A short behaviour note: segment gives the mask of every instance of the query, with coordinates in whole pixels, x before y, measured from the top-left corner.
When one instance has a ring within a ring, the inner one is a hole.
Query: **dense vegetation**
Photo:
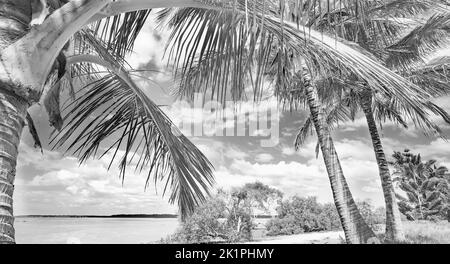
[[[169,237],[163,242],[172,243],[208,243],[216,241],[227,242],[250,241],[252,237],[252,230],[254,226],[253,220],[258,212],[268,212],[271,206],[280,202],[282,197],[282,192],[258,182],[247,184],[240,188],[236,188],[228,192],[221,190],[204,204],[198,207],[192,215],[183,222],[181,228],[173,235]]]
[[[253,226],[250,213],[242,205],[238,196],[232,197],[225,193],[221,192],[201,206],[197,208],[195,212],[182,224],[178,231],[161,242],[168,243],[210,243],[215,241],[226,242],[235,242],[249,240],[251,239],[251,231]]]
[[[266,226],[267,230],[267,235],[271,236],[280,235],[289,235],[312,232],[340,230],[341,226],[340,219],[334,204],[329,203],[325,204],[318,203],[316,197],[303,198],[295,195],[294,197],[282,202],[278,208],[278,216],[268,222]],[[384,208],[375,208],[369,200],[368,200],[357,203],[362,216],[372,229],[379,230],[381,225],[385,222]]]
[[[278,216],[267,223],[267,227],[268,235],[286,235],[297,234],[305,232],[309,232],[329,230],[335,230],[341,227],[340,221],[335,206],[332,204],[327,204],[323,205],[317,202],[316,197],[303,198],[295,196],[282,202],[278,208]]]
[[[406,216],[408,220],[446,220],[450,221],[450,175],[446,167],[438,165],[436,160],[423,161],[420,154],[412,154],[409,149],[402,152],[395,152],[393,156],[394,159],[391,163],[395,170],[395,176],[394,180],[404,195],[398,193],[397,198],[399,201],[399,208],[402,214]]]
[[[204,204],[196,209],[194,213],[183,222],[176,233],[161,241],[165,243],[204,243],[225,242],[230,243],[248,241],[252,240],[252,232],[255,228],[256,216],[266,214],[276,208],[276,215],[266,223],[265,229],[268,236],[285,235],[290,235],[310,232],[340,230],[341,226],[340,219],[334,204],[330,203],[324,204],[319,203],[316,197],[305,198],[297,196],[282,200],[283,194],[278,190],[258,182],[247,184],[239,188],[235,188],[228,192],[221,190]],[[384,208],[375,209],[369,201],[358,202],[358,206],[366,222],[375,230],[385,222]]]

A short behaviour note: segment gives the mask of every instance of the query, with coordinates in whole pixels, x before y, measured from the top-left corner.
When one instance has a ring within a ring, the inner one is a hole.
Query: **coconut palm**
[[[180,133],[167,117],[142,89],[135,84],[123,58],[130,50],[149,13],[149,8],[173,6],[177,1],[147,1],[143,7],[129,10],[131,1],[80,0],[70,1],[47,0],[51,14],[41,25],[31,26],[32,6],[38,5],[41,1],[17,0],[1,0],[0,4],[2,21],[1,32],[0,101],[1,123],[0,186],[0,243],[15,243],[13,200],[15,170],[21,134],[26,120],[37,146],[41,145],[31,117],[27,112],[27,108],[42,100],[50,115],[50,122],[57,130],[52,137],[52,147],[63,147],[79,156],[81,162],[93,156],[100,157],[110,151],[114,154],[111,162],[119,159],[121,176],[125,180],[125,168],[133,160],[138,171],[148,168],[147,187],[152,181],[165,183],[164,193],[169,193],[169,201],[179,206],[180,215],[184,217],[193,211],[194,207],[205,200],[214,181],[210,162],[189,140]],[[64,112],[64,120],[60,115],[59,95],[62,89],[70,89],[72,97]],[[112,36],[111,21],[122,31],[112,39],[102,36],[100,31]],[[64,48],[70,55],[69,59],[60,51]],[[100,23],[98,19],[114,16]],[[81,88],[75,90],[73,84],[80,84]],[[66,48],[68,40],[74,48]],[[137,4],[145,2],[136,0]]]
[[[370,5],[370,0],[365,7],[367,16],[363,19],[349,13],[344,16],[346,22],[341,26],[345,29],[333,32],[350,40],[356,41],[370,53],[382,60],[393,70],[402,74],[413,82],[437,96],[443,95],[448,92],[448,76],[446,72],[449,62],[441,58],[427,64],[423,62],[425,57],[448,43],[450,15],[446,13],[439,13],[424,21],[416,21],[417,26],[409,29],[408,34],[404,34],[405,26],[396,22],[403,18],[414,16],[426,18],[426,12],[434,11],[443,12],[448,10],[446,6],[424,1],[405,2],[401,1],[392,1],[386,4],[393,7],[388,9],[381,9],[376,4]],[[335,105],[329,113],[328,122],[338,122],[349,118],[353,119],[357,110],[362,108],[368,125],[380,174],[386,205],[386,239],[400,241],[404,238],[401,228],[401,219],[396,200],[387,160],[383,149],[376,122],[388,119],[392,120],[402,125],[408,126],[402,118],[410,116],[414,123],[426,129],[427,134],[440,133],[440,128],[428,123],[419,116],[413,116],[405,109],[398,109],[395,100],[382,100],[364,87],[364,83],[358,83],[356,79],[342,80],[334,77],[323,84],[334,86],[335,93],[344,104],[333,102],[335,98],[324,88],[321,97]],[[301,145],[310,130],[310,122],[308,119],[296,138],[296,149]],[[331,10],[315,23],[321,25],[326,25],[323,20],[337,11]],[[442,112],[431,104],[429,109],[438,114]],[[347,90],[343,99],[335,90]],[[378,24],[380,15],[388,19],[383,19],[383,28]],[[332,27],[327,30],[332,30],[339,27]],[[343,110],[343,105],[349,109]],[[444,118],[448,119],[444,113]]]
[[[403,79],[393,72],[383,72],[383,79],[375,80],[373,65],[378,65],[376,59],[368,58],[360,47],[317,31],[303,23],[299,18],[310,18],[313,11],[320,9],[320,3],[305,1],[302,7],[298,1],[287,1],[279,6],[277,1],[234,1],[233,10],[244,10],[246,13],[225,12],[219,13],[211,11],[188,8],[175,11],[167,10],[162,12],[160,18],[173,28],[168,53],[180,79],[180,97],[191,98],[196,91],[206,93],[213,99],[221,101],[228,99],[238,100],[247,97],[246,88],[250,85],[253,89],[253,99],[258,100],[262,97],[264,79],[267,75],[276,76],[275,94],[283,101],[296,102],[293,92],[300,90],[307,94],[307,101],[319,139],[337,207],[341,218],[348,242],[358,243],[365,242],[374,235],[362,218],[358,211],[346,182],[318,100],[316,87],[312,76],[329,76],[338,72],[343,78],[353,76],[365,82],[377,92],[389,97],[406,99],[399,102],[425,119],[429,115],[423,108],[432,104],[425,98],[429,98],[426,91],[422,91],[413,85],[401,89],[386,79],[389,74],[397,80]],[[276,24],[273,18],[262,15],[267,13],[278,15],[280,24]],[[421,99],[412,101],[405,93],[417,94]],[[357,7],[347,6],[348,10]],[[273,68],[275,73],[268,74]],[[425,124],[434,126],[430,121]],[[371,62],[367,65],[362,61]],[[380,88],[380,81],[384,83]]]

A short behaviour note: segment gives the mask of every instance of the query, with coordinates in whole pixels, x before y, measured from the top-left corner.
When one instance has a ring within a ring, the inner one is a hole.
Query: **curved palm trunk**
[[[16,163],[18,154],[18,147],[20,140],[21,133],[23,128],[26,115],[26,111],[28,104],[23,100],[14,95],[0,89],[0,244],[7,243],[14,243],[15,239],[13,209],[13,196],[16,167]]]
[[[347,242],[353,244],[358,244],[373,243],[378,241],[374,233],[364,220],[361,215],[353,198],[345,178],[343,172],[334,144],[324,118],[316,88],[311,84],[309,72],[305,69],[303,74],[305,85],[307,99],[310,110],[311,118],[314,124],[324,160],[330,181],[335,204],[340,217],[341,223],[343,227]]]
[[[387,161],[374,117],[372,107],[372,95],[366,95],[362,97],[362,107],[367,121],[370,134],[379,170],[385,202],[386,210],[386,239],[390,241],[400,241],[404,240],[404,236],[402,228],[401,216],[395,196],[395,193]]]

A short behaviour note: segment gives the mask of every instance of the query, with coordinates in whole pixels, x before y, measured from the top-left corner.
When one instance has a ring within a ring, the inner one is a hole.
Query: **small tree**
[[[254,183],[246,183],[243,187],[236,191],[241,193],[241,195],[245,195],[245,202],[249,204],[250,209],[251,207],[253,217],[255,218],[258,210],[266,214],[270,214],[271,209],[276,207],[281,201],[283,197],[283,193],[276,189],[264,184],[260,182],[256,182]]]
[[[253,225],[248,203],[245,203],[247,196],[245,192],[226,192],[220,189],[218,193],[204,204],[197,208],[193,214],[185,220],[178,231],[163,242],[170,243],[210,243],[216,241],[224,241],[229,243],[243,241],[247,241],[251,239],[251,233]]]
[[[399,188],[406,194],[406,198],[397,193],[397,198],[400,200],[399,205],[400,211],[406,216],[408,220],[427,220],[448,219],[450,199],[450,183],[448,169],[444,166],[438,166],[436,160],[431,160],[427,162],[423,162],[420,154],[412,154],[408,149],[401,153],[395,151],[393,156],[394,161],[390,164],[394,166],[394,180]]]

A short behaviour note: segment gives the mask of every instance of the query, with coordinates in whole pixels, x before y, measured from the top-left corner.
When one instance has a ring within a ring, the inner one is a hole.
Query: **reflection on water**
[[[128,244],[148,243],[160,240],[175,232],[179,224],[177,219],[171,218],[167,219],[149,218],[17,218],[15,222],[16,230],[16,242],[20,244],[64,244],[68,243],[75,244],[117,244],[121,243]]]

